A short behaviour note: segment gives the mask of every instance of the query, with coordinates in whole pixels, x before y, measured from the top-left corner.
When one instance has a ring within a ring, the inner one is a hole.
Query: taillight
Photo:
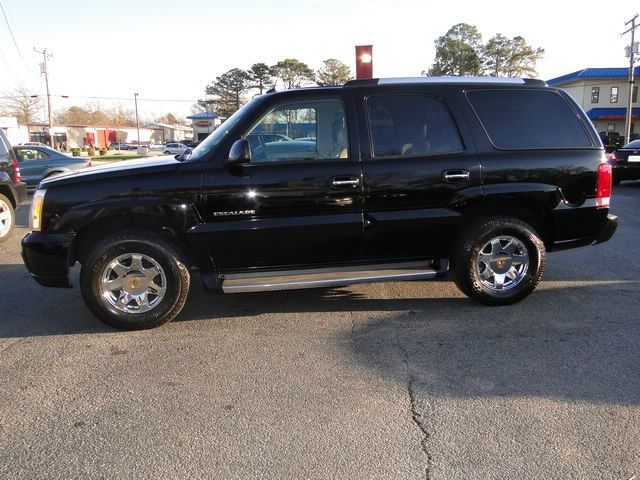
[[[614,151],[613,154],[612,152],[609,158],[612,161],[616,161],[617,159]]]
[[[90,167],[92,166],[92,162],[90,158],[85,164],[85,167]]]
[[[15,182],[17,183],[21,182],[21,176],[19,166],[17,161],[14,157],[13,162],[14,174],[15,178]]]
[[[608,208],[610,204],[610,200],[612,189],[612,166],[606,163],[602,163],[598,165],[597,187],[596,192],[596,203],[598,208]]]

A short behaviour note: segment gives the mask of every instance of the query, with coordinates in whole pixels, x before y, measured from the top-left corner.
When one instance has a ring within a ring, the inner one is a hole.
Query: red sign
[[[200,121],[193,123],[196,125],[194,126],[203,127],[207,127],[211,126],[211,122],[205,121]]]
[[[372,45],[364,45],[355,47],[356,53],[356,79],[369,79],[373,78],[372,57]]]

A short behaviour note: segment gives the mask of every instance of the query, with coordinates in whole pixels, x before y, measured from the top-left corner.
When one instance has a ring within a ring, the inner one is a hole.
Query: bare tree
[[[42,111],[42,102],[40,98],[25,87],[21,86],[11,90],[0,97],[0,110],[3,114],[16,117],[18,122],[22,124],[34,123],[38,120],[39,115]]]

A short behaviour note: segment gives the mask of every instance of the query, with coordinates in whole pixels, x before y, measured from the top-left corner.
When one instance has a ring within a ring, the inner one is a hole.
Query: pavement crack
[[[422,440],[420,442],[421,450],[426,458],[425,479],[430,480],[431,474],[432,458],[427,445],[430,436],[429,432],[422,422],[423,415],[418,411],[417,404],[417,399],[415,387],[416,380],[415,375],[410,365],[409,358],[409,354],[405,345],[400,342],[399,333],[399,325],[396,331],[396,345],[402,356],[402,360],[406,370],[407,376],[407,389],[410,405],[410,411],[413,422],[419,430],[422,436]]]

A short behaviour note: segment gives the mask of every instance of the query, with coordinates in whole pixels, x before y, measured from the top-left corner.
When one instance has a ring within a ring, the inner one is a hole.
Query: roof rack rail
[[[379,80],[379,79],[375,78],[373,79],[361,79],[351,80],[347,82],[343,85],[344,88],[362,86],[374,86],[378,84]]]
[[[422,76],[420,77],[380,78],[353,80],[345,83],[344,87],[372,86],[390,84],[402,84],[439,83],[479,83],[502,84],[523,84],[535,86],[548,86],[544,80],[525,78],[508,77],[472,76]]]

